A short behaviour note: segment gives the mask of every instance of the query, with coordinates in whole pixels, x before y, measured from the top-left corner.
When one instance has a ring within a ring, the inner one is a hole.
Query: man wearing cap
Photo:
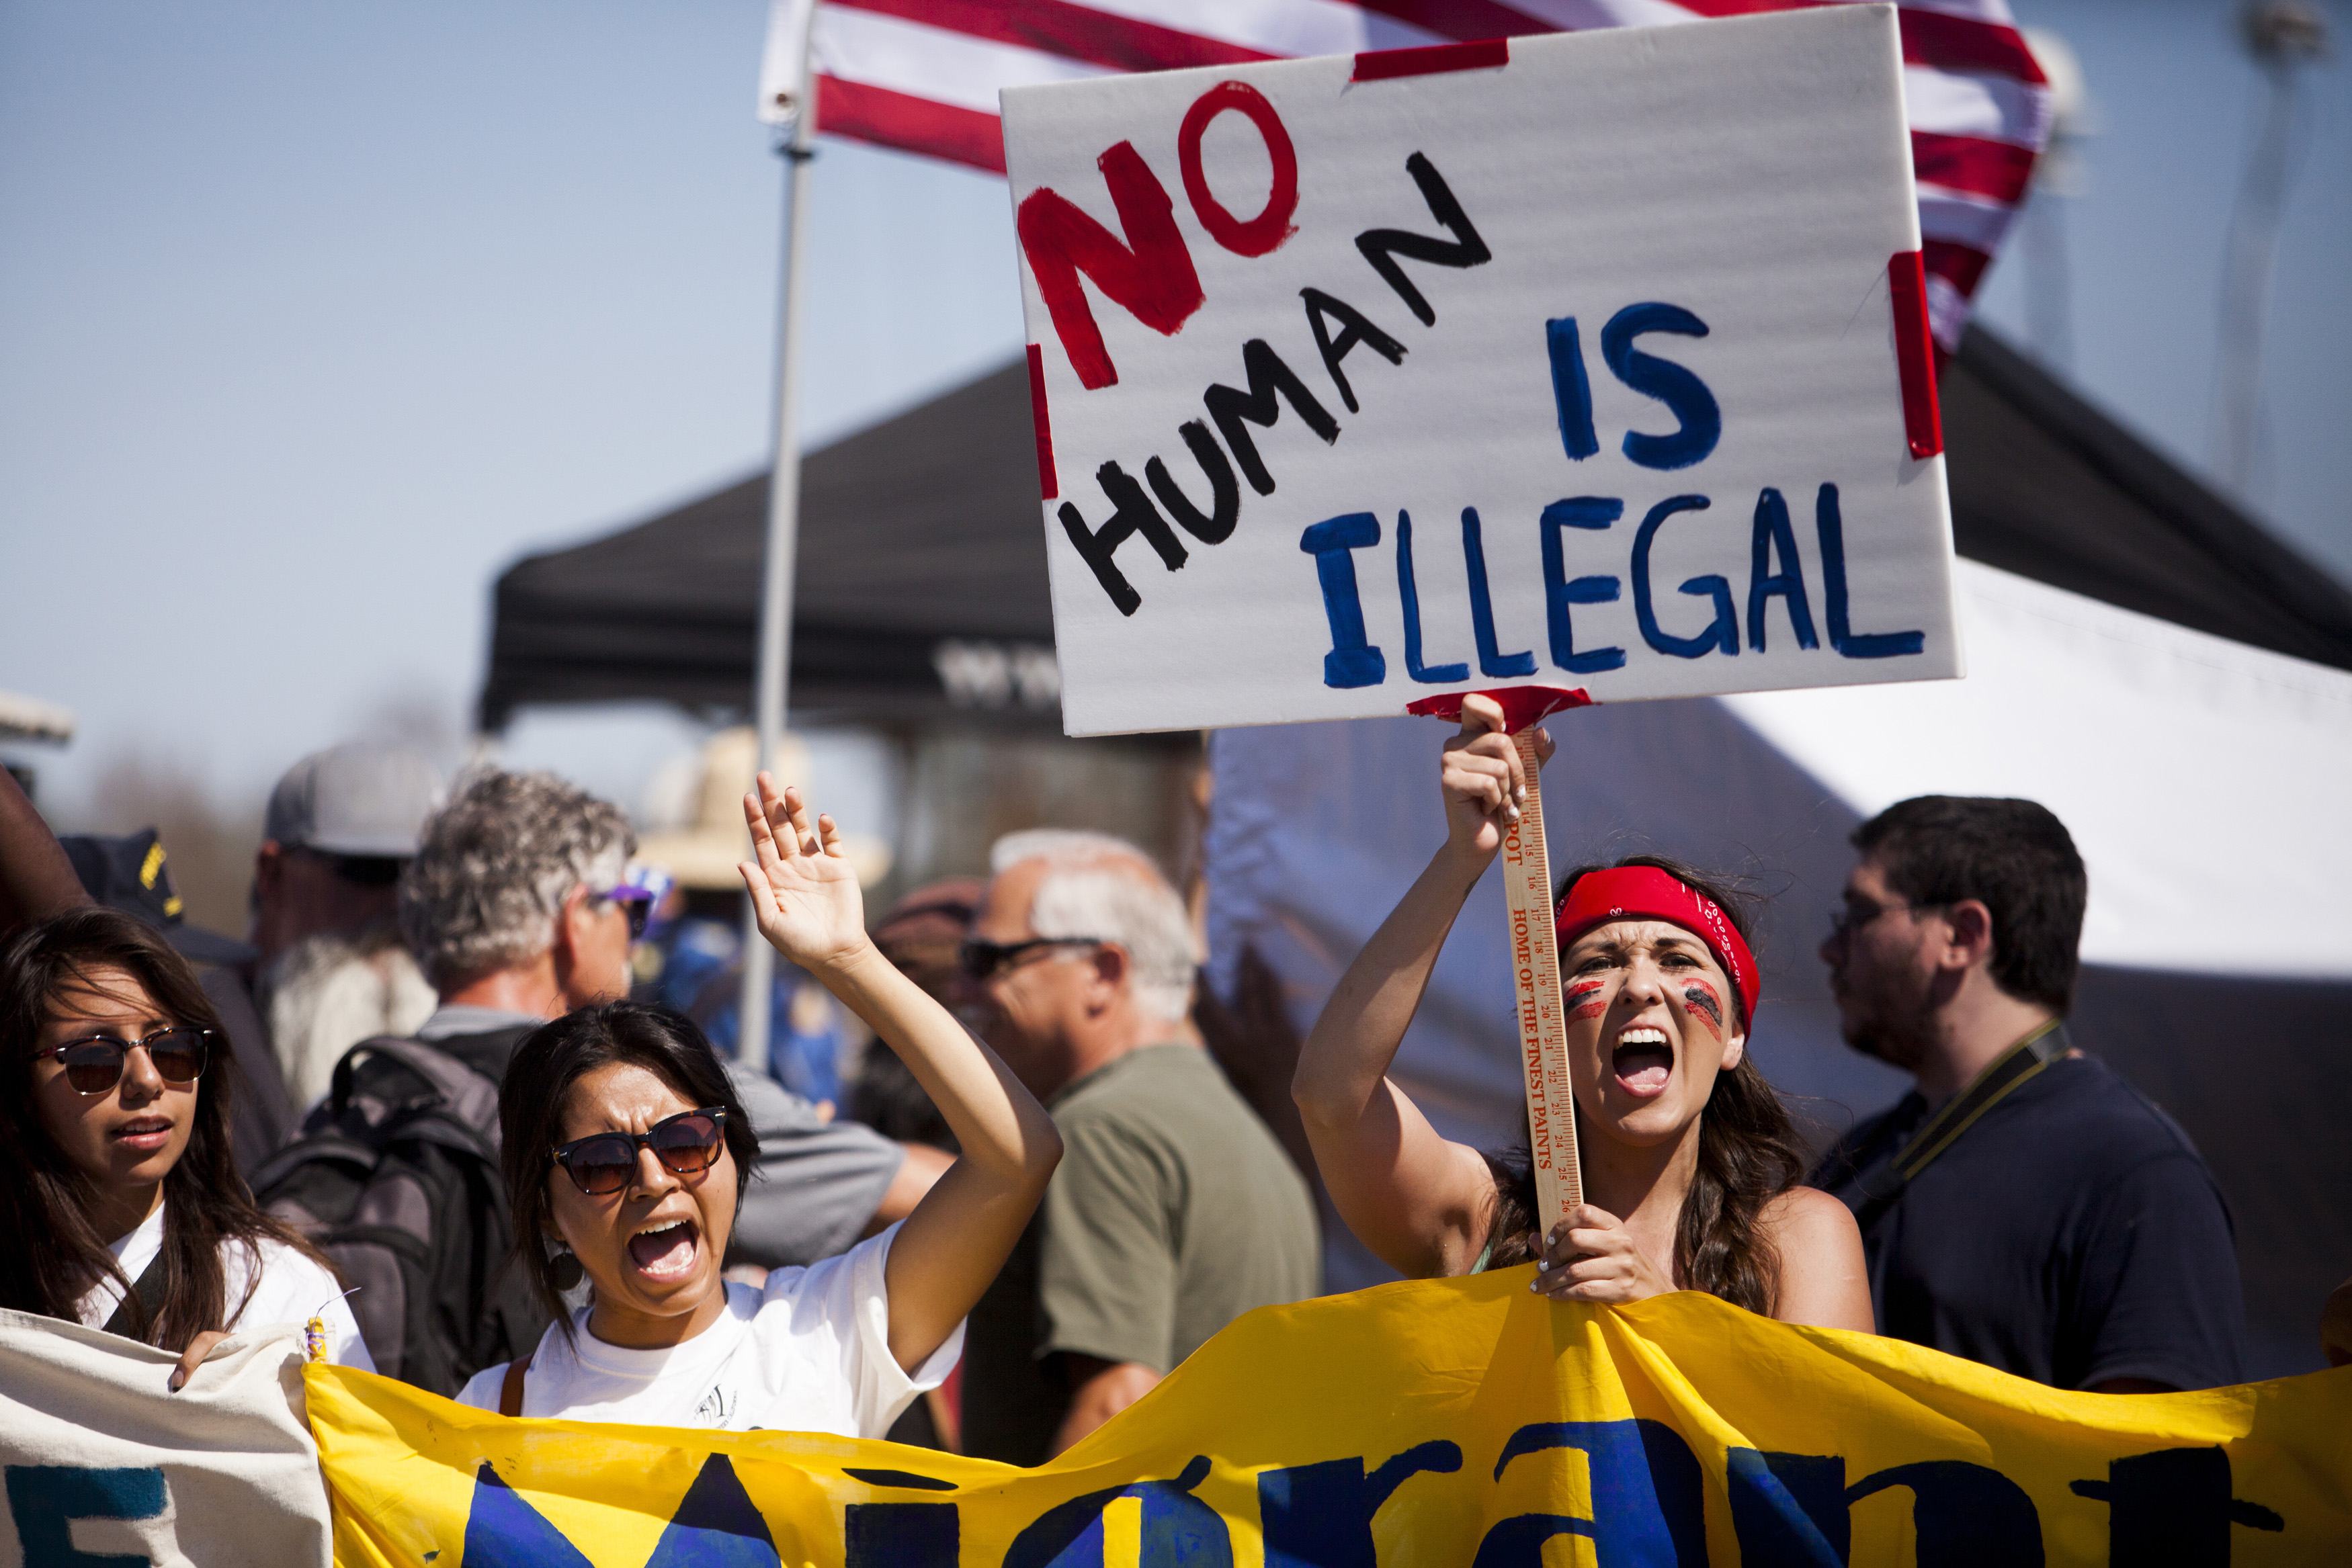
[[[251,896],[254,987],[276,1057],[297,1105],[312,1104],[327,1091],[334,1065],[350,1046],[373,1035],[407,1035],[433,1010],[434,993],[401,941],[396,916],[398,875],[417,850],[422,825],[442,798],[442,781],[432,763],[404,748],[355,741],[311,754],[289,768],[272,791],[257,854]]]
[[[1862,1228],[1879,1331],[2063,1388],[2120,1393],[2204,1388],[2239,1382],[2243,1358],[2243,1308],[2230,1215],[2213,1178],[2187,1136],[2165,1113],[2069,1039],[2064,1022],[2075,982],[2088,878],[2066,828],[2042,805],[2021,800],[1922,797],[1897,803],[1855,830],[1859,855],[1822,950],[1847,1043],[1911,1073],[1917,1086],[1891,1110],[1859,1124],[1825,1159],[1810,1181],[1847,1202]]]
[[[256,855],[251,940],[266,967],[296,944],[319,935],[354,936],[396,919],[398,878],[403,866],[416,853],[422,826],[442,798],[442,780],[431,763],[404,748],[349,742],[306,757],[287,771],[272,791],[266,814],[264,838]]]

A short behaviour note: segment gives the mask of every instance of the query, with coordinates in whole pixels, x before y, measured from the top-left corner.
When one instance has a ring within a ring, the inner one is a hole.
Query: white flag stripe
[[[879,14],[836,5],[818,6],[813,48],[819,73],[994,116],[1000,89],[1088,78],[1111,73],[1102,67]]]
[[[2048,89],[2002,77],[1949,72],[1911,65],[1904,72],[1907,115],[1912,130],[1945,134],[1979,137],[2038,150],[2047,141],[2049,101]]]
[[[1087,9],[1141,21],[1285,57],[1307,57],[1429,45],[1452,41],[1444,37],[1340,0],[1080,0]]]
[[[1706,19],[1697,13],[1670,0],[1510,0],[1512,8],[1528,14],[1562,31],[1582,31],[1611,27],[1672,25]]]
[[[1927,276],[1927,291],[1931,333],[1945,350],[1957,352],[1968,321],[1970,308],[1969,299],[1946,277],[1930,271]]]
[[[1996,251],[2015,212],[2012,206],[1954,193],[1938,193],[1934,187],[1922,187],[1919,192],[1920,228],[1924,237],[1965,245],[1990,254]]]

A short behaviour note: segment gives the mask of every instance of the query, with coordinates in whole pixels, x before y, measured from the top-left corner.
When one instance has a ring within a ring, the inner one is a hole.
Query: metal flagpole
[[[814,33],[812,26],[804,35],[799,70],[798,110],[781,152],[784,165],[784,214],[777,331],[774,455],[769,498],[755,707],[759,768],[772,768],[778,754],[788,706],[790,649],[796,559],[800,464],[797,356],[811,157],[815,117],[815,81],[805,40]],[[738,1061],[752,1071],[765,1071],[768,1062],[774,954],[758,931],[747,902]]]

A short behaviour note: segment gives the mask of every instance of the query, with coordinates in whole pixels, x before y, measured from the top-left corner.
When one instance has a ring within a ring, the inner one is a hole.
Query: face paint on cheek
[[[1707,981],[1693,978],[1683,981],[1683,996],[1686,1012],[1702,1022],[1714,1036],[1720,1040],[1723,1030],[1723,1011],[1720,998]]]
[[[1588,980],[1572,984],[1568,988],[1564,999],[1569,1010],[1569,1018],[1577,1020],[1600,1018],[1607,1011],[1606,983],[1599,980]]]

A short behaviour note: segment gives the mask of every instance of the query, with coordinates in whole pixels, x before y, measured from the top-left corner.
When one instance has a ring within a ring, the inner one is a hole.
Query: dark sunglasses
[[[1061,946],[1100,946],[1103,939],[1082,936],[1034,938],[1009,944],[1001,944],[977,938],[965,938],[958,949],[959,963],[965,975],[976,981],[987,981],[1019,956],[1032,950]]]
[[[1864,928],[1885,915],[1900,911],[1918,911],[1948,907],[1941,904],[1916,904],[1906,902],[1874,904],[1857,898],[1850,898],[1831,912],[1829,940],[1832,945],[1843,945],[1855,931]]]
[[[591,890],[591,898],[617,904],[623,911],[627,922],[629,936],[632,941],[642,939],[647,927],[650,916],[656,902],[656,894],[648,889],[625,884],[606,890]]]
[[[722,1149],[725,1107],[687,1111],[656,1122],[643,1134],[614,1132],[594,1134],[555,1147],[551,1157],[565,1169],[580,1190],[588,1196],[609,1196],[625,1189],[633,1179],[639,1148],[651,1148],[659,1163],[674,1175],[687,1176],[703,1174],[714,1166]]]
[[[128,1052],[135,1047],[146,1050],[157,1073],[169,1084],[184,1085],[198,1080],[207,1064],[213,1030],[173,1026],[133,1041],[109,1035],[94,1035],[35,1051],[34,1058],[55,1058],[62,1063],[68,1086],[84,1096],[95,1096],[112,1091],[123,1077]]]

